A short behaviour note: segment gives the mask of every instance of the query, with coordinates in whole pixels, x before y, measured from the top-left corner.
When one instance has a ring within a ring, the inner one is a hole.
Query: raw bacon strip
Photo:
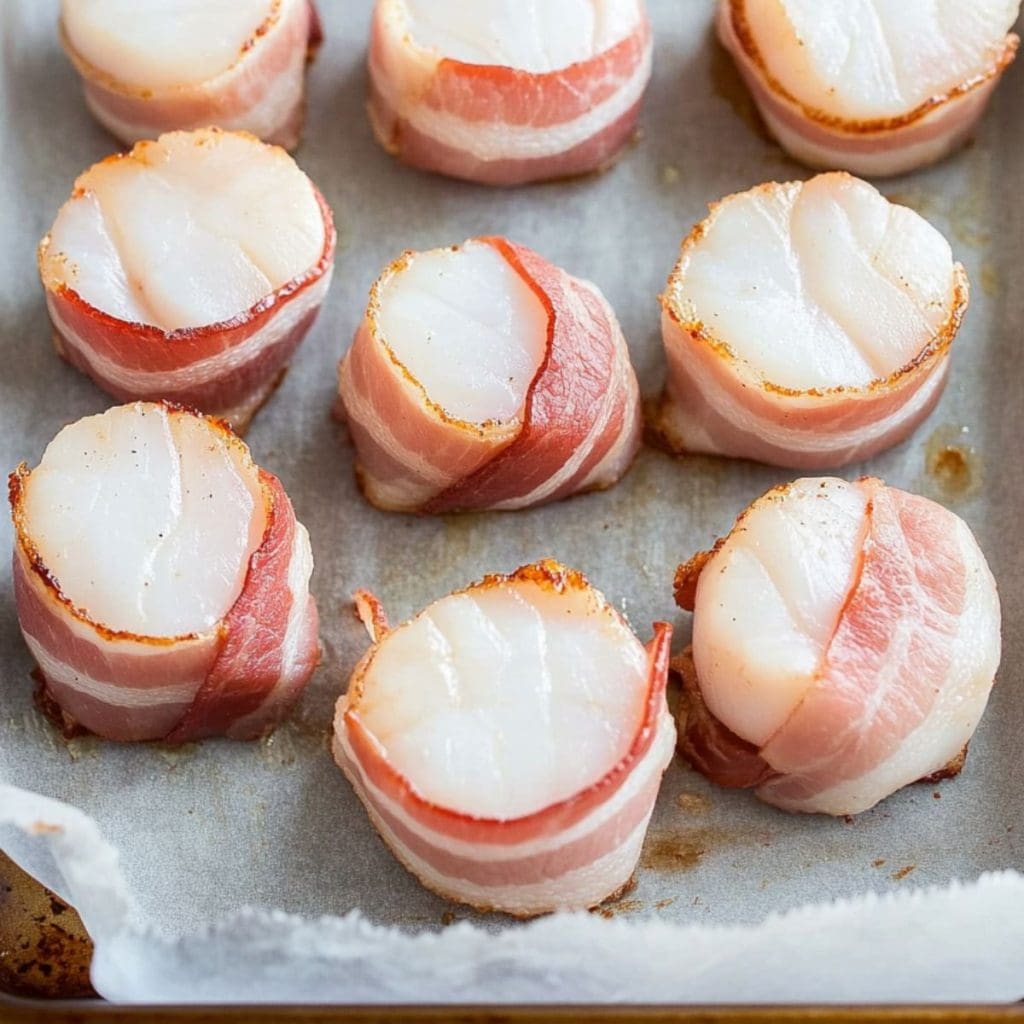
[[[844,815],[862,812],[907,784],[956,774],[986,704],[1000,658],[1000,606],[994,580],[970,530],[958,517],[932,502],[866,477],[855,483],[825,478],[799,480],[772,490],[742,514],[732,532],[710,551],[678,569],[677,602],[694,613],[693,670],[685,681],[681,720],[684,755],[709,778],[729,787],[755,787],[760,798],[786,810]]]
[[[718,0],[718,36],[735,61],[770,131],[792,157],[820,169],[842,168],[868,177],[902,174],[939,160],[961,146],[972,134],[1001,75],[1014,58],[1020,39],[1009,31],[1019,14],[1020,0],[900,0]]]
[[[484,0],[468,5],[451,0],[376,0],[369,51],[370,91],[369,110],[373,131],[384,148],[412,166],[489,185],[506,186],[584,173],[605,167],[632,136],[651,71],[652,39],[643,0],[559,0],[526,6],[506,0]]]
[[[46,700],[59,707],[66,727],[79,726],[110,739],[188,741],[218,734],[244,740],[267,733],[281,721],[301,692],[318,660],[317,611],[307,586],[313,565],[308,537],[277,478],[256,468],[245,445],[221,423],[170,405],[139,402],[83,419],[60,431],[34,471],[23,464],[10,477],[10,498],[15,527],[14,584],[21,629],[43,676]]]
[[[246,130],[268,142],[292,149],[298,144],[303,126],[306,66],[322,40],[322,28],[313,0],[213,0],[185,5],[175,0],[62,0],[61,37],[65,50],[83,79],[86,101],[95,118],[126,145],[172,130],[204,128],[213,124],[229,130]]]
[[[615,314],[595,286],[570,276],[530,250],[499,238],[480,238],[446,250],[405,254],[388,267],[373,286],[366,314],[339,369],[340,403],[356,447],[358,479],[367,498],[380,508],[438,514],[459,509],[517,509],[613,485],[627,469],[639,446],[641,430],[638,386]]]
[[[375,642],[353,672],[348,691],[338,702],[334,728],[333,754],[365,805],[373,823],[397,857],[425,886],[453,900],[521,916],[593,906],[625,887],[635,867],[663,772],[671,757],[676,731],[664,697],[672,627],[660,622],[646,651],[620,616],[580,574],[550,560],[492,577],[434,603],[410,622],[390,631],[377,600],[362,592],[356,602]]]
[[[944,238],[914,211],[890,203],[871,186],[844,173],[830,173],[803,182],[765,184],[712,205],[710,216],[689,233],[661,300],[663,337],[668,363],[667,387],[651,426],[671,450],[725,455],[802,469],[830,468],[871,456],[905,439],[932,410],[944,390],[952,344],[969,302],[968,280]]]
[[[58,352],[117,399],[172,400],[217,415],[242,431],[282,377],[289,360],[316,317],[332,279],[335,239],[332,213],[320,193],[283,150],[267,146],[246,134],[209,130],[168,134],[98,163],[77,179],[74,191],[39,248],[38,260]]]

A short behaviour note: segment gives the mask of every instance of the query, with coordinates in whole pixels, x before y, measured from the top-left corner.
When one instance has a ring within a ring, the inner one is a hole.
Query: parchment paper
[[[677,762],[666,775],[634,890],[598,915],[522,926],[476,916],[429,894],[391,858],[326,749],[332,705],[366,643],[348,602],[356,586],[375,590],[397,621],[474,577],[550,554],[585,571],[628,615],[643,638],[657,617],[675,621],[682,647],[690,622],[673,608],[670,583],[675,565],[725,531],[745,504],[789,474],[750,464],[644,452],[625,481],[609,492],[529,512],[420,520],[375,512],[355,490],[346,433],[329,418],[336,361],[347,345],[378,270],[404,248],[429,248],[483,233],[503,233],[600,285],[619,315],[646,395],[657,393],[663,371],[656,299],[683,237],[711,200],[762,181],[808,176],[758,131],[738,79],[710,36],[711,0],[649,0],[656,34],[655,72],[638,141],[607,175],[513,191],[492,191],[419,174],[393,163],[373,142],[363,109],[369,0],[320,0],[328,38],[311,73],[306,139],[296,156],[334,207],[341,240],[332,293],[283,384],[247,435],[256,460],[281,477],[312,537],[325,659],[291,721],[261,744],[213,742],[179,748],[61,740],[31,704],[31,661],[18,632],[6,558],[0,571],[0,780],[77,806],[98,825],[0,788],[0,844],[77,903],[111,907],[90,925],[99,940],[95,984],[110,998],[479,999],[1007,999],[1024,995],[1023,882],[1010,875],[922,900],[905,891],[1021,866],[1024,801],[1020,527],[1024,486],[1019,423],[1024,381],[1019,359],[1024,212],[1015,197],[1024,167],[1023,68],[1009,70],[973,146],[939,167],[882,184],[884,192],[918,209],[946,233],[973,280],[972,306],[954,350],[951,384],[936,412],[908,443],[846,474],[871,473],[944,502],[972,525],[999,581],[1004,607],[1004,666],[962,777],[937,787],[913,786],[853,821],[786,816],[744,794],[717,790]],[[0,8],[3,53],[0,185],[0,469],[37,458],[61,425],[109,406],[110,399],[55,357],[33,251],[81,169],[118,148],[85,111],[78,82],[56,43],[56,0],[6,0]],[[776,912],[864,892],[899,896],[773,920],[761,930],[708,931],[704,926],[751,925]],[[929,455],[946,442],[969,448],[967,477],[951,484],[928,468]],[[54,822],[65,831],[26,838],[15,823]],[[307,924],[278,914],[223,917],[246,905],[302,915]],[[122,883],[114,879],[100,833],[121,852]],[[317,923],[313,917],[354,911],[359,921]],[[11,525],[1,516],[0,551],[10,549]],[[128,920],[144,925],[146,941],[122,930]],[[469,917],[485,931],[442,927]],[[620,919],[651,922],[628,931]],[[788,968],[771,949],[788,950]]]

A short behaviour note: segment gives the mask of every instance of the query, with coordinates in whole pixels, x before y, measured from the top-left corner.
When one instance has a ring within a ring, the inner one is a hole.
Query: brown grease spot
[[[886,860],[883,858],[877,858],[872,862],[872,866],[876,868],[880,868],[886,864]]]
[[[591,909],[591,913],[596,914],[606,919],[612,919],[620,915],[634,913],[641,911],[646,908],[642,900],[635,899],[617,899]]]
[[[982,263],[979,276],[980,285],[983,292],[986,296],[993,297],[1000,293],[1002,282],[1002,278],[998,267],[992,262],[987,261]]]
[[[976,493],[980,487],[982,474],[981,460],[974,447],[968,440],[970,430],[965,426],[942,425],[936,429],[925,443],[925,467],[931,491],[938,491],[938,496],[946,500],[963,499]]]
[[[715,833],[711,830],[697,830],[688,832],[676,832],[662,831],[649,834],[643,848],[640,863],[643,868],[659,872],[683,872],[691,870],[697,866],[713,844]]]
[[[894,881],[901,881],[916,869],[916,865],[906,865],[891,874],[890,878]]]
[[[676,798],[676,806],[682,810],[694,814],[704,814],[711,808],[711,801],[706,797],[700,794],[688,792],[682,792]]]

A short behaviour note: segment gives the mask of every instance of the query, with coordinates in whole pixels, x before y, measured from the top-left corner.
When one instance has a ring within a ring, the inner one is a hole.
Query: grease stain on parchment
[[[921,490],[929,496],[946,503],[969,499],[980,490],[983,478],[983,462],[976,448],[971,441],[970,429],[964,425],[943,424],[936,428],[925,442],[924,453],[925,464]]]

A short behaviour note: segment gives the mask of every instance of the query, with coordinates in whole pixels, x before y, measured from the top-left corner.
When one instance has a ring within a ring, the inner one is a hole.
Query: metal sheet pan
[[[711,200],[764,180],[806,177],[760,130],[738,78],[710,34],[712,0],[649,0],[656,34],[655,72],[638,139],[608,174],[514,191],[493,191],[419,174],[393,163],[373,142],[364,114],[364,53],[371,0],[323,0],[327,41],[312,71],[306,138],[296,157],[334,207],[340,238],[336,278],[323,312],[279,391],[257,419],[247,438],[258,461],[281,477],[312,536],[325,658],[300,706],[287,725],[261,743],[120,746],[89,738],[64,742],[32,706],[29,656],[18,633],[8,567],[0,570],[0,778],[81,806],[125,853],[125,870],[147,908],[172,929],[249,902],[310,915],[359,908],[371,919],[412,928],[437,927],[472,915],[429,894],[389,856],[326,750],[331,708],[366,643],[348,602],[354,587],[374,589],[397,620],[468,580],[549,554],[584,570],[646,636],[651,620],[669,617],[684,645],[690,625],[671,603],[674,566],[726,530],[741,507],[789,474],[754,464],[644,452],[620,487],[529,512],[422,519],[377,513],[356,492],[345,431],[330,419],[335,363],[348,343],[378,269],[405,248],[429,248],[483,233],[503,233],[600,285],[620,317],[646,395],[658,392],[663,371],[656,299],[683,237]],[[886,194],[917,209],[946,233],[973,280],[973,305],[954,349],[952,381],[937,411],[908,443],[846,474],[869,472],[944,502],[972,525],[1000,583],[1004,613],[1004,667],[963,776],[950,784],[911,787],[854,821],[789,817],[757,803],[749,794],[719,791],[676,762],[666,776],[633,890],[600,913],[691,922],[755,921],[771,911],[829,897],[973,877],[989,869],[1024,866],[1020,825],[1024,811],[1021,599],[1024,589],[1018,521],[1024,490],[1018,419],[1024,398],[1019,352],[1023,306],[1024,209],[1012,197],[1024,171],[1024,67],[1009,71],[973,145],[937,168],[882,183]],[[110,400],[54,355],[33,252],[79,172],[117,146],[86,114],[76,76],[56,44],[56,0],[9,0],[1,9],[3,111],[0,186],[5,241],[0,251],[0,467],[36,459],[61,425],[107,407]],[[10,523],[0,516],[0,551],[11,546]]]

